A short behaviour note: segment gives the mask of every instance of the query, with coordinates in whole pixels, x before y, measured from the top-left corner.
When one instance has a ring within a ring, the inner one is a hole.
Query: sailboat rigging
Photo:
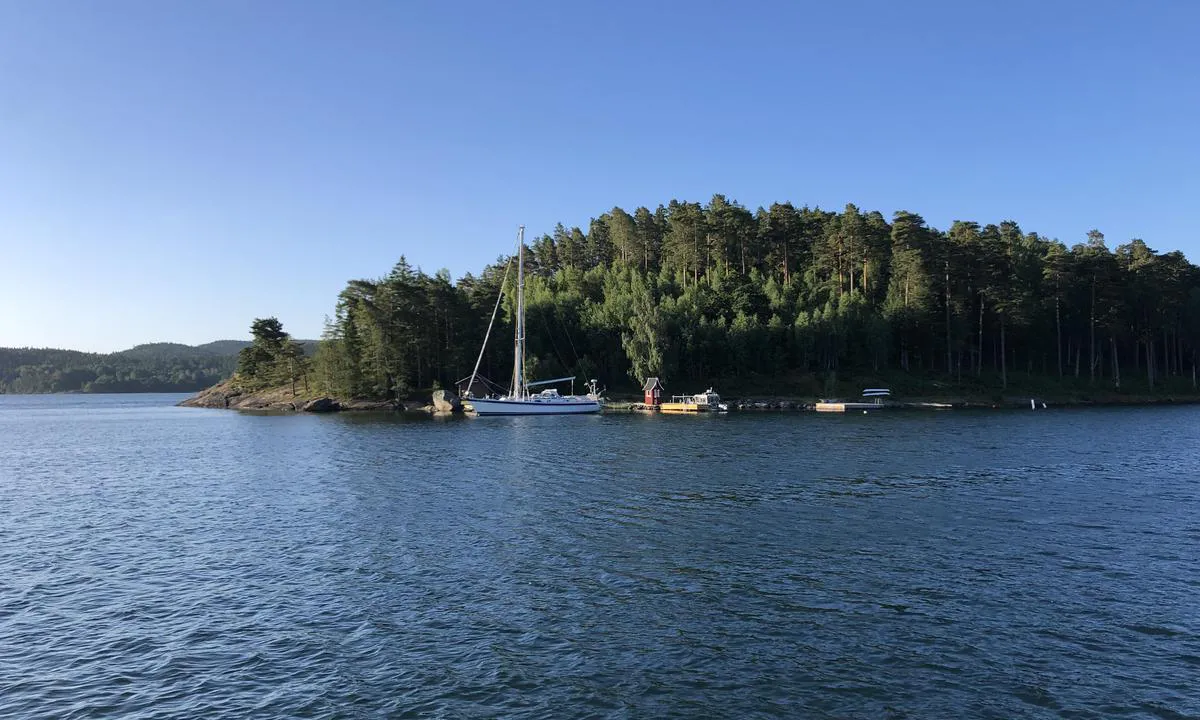
[[[486,333],[483,346],[467,386],[466,401],[478,415],[522,415],[594,413],[600,411],[600,400],[594,379],[589,384],[590,392],[586,395],[560,395],[557,390],[550,388],[531,394],[530,388],[575,380],[575,376],[533,382],[529,382],[524,370],[526,353],[523,258],[524,254],[524,224],[518,229],[517,284],[517,305],[514,344],[514,365],[512,379],[507,393],[503,396],[482,398],[472,396],[478,371],[499,306],[499,297]]]

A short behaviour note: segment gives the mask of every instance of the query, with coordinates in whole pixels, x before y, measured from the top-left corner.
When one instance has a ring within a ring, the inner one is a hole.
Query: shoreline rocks
[[[453,391],[445,390],[434,391],[431,405],[409,404],[394,400],[345,399],[326,395],[292,395],[290,384],[249,393],[236,386],[233,380],[227,380],[199,392],[177,404],[183,407],[223,409],[263,412],[300,412],[323,413],[354,411],[365,412],[406,412],[443,416],[463,413],[463,402]],[[1011,395],[989,399],[948,395],[941,397],[921,396],[899,400],[894,399],[884,404],[891,409],[925,410],[950,408],[969,409],[1030,409],[1030,397]],[[1110,405],[1200,404],[1200,396],[1167,395],[1155,397],[1135,395],[1125,397],[1099,395],[1092,397],[1034,397],[1036,410],[1060,407],[1086,407]],[[726,399],[731,411],[813,411],[815,406],[812,398],[796,397],[743,397]],[[632,400],[608,400],[603,409],[607,412],[656,412],[657,408]]]
[[[463,406],[460,398],[452,391],[441,389],[434,391],[432,397],[432,403],[434,411],[444,413],[459,412],[463,412]]]
[[[331,398],[327,397],[321,397],[309,401],[303,404],[299,409],[305,412],[312,412],[316,413],[333,412],[341,410],[340,404]]]
[[[191,407],[221,409],[228,409],[231,403],[242,397],[242,393],[234,388],[228,380],[199,392],[177,405],[184,407]]]
[[[290,385],[265,389],[260,391],[247,393],[236,387],[230,379],[210,387],[179,403],[179,407],[240,410],[266,412],[295,412],[326,413],[352,411],[404,412],[406,408],[402,402],[391,400],[382,401],[357,399],[349,400],[326,396],[292,396]]]

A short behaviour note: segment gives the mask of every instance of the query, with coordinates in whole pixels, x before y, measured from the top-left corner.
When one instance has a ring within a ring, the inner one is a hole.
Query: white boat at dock
[[[864,401],[851,402],[836,400],[822,400],[817,402],[813,408],[818,412],[867,412],[880,410],[885,407],[884,402],[891,394],[889,389],[881,388],[868,388],[863,391]]]
[[[722,402],[719,395],[711,387],[704,392],[689,396],[683,395],[673,396],[671,402],[664,402],[659,406],[660,412],[671,413],[728,412],[728,406]]]
[[[511,395],[493,398],[468,398],[465,402],[469,404],[474,412],[480,415],[537,415],[594,413],[600,410],[600,402],[594,391],[585,396],[561,395],[554,389],[547,389],[537,393],[514,396]],[[529,387],[555,381],[545,381],[541,383],[529,383],[524,386]],[[570,377],[557,380],[564,381],[574,379]]]

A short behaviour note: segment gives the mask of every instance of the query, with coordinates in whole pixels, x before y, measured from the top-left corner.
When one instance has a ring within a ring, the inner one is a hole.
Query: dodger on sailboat
[[[518,245],[517,306],[514,345],[514,369],[511,383],[506,394],[498,397],[474,397],[478,372],[500,301],[499,296],[476,364],[468,383],[465,401],[478,415],[523,415],[592,413],[600,411],[600,401],[595,379],[588,384],[590,392],[586,395],[560,395],[556,389],[545,389],[535,393],[530,392],[531,388],[575,380],[575,376],[529,383],[524,374],[525,358],[525,324],[523,260],[524,250],[524,226],[520,225],[518,233]]]

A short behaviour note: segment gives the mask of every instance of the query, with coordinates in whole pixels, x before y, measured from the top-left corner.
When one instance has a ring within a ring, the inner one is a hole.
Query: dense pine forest
[[[193,392],[209,386],[230,375],[235,368],[238,351],[250,343],[239,341],[219,341],[200,346],[163,343],[141,345],[125,351],[108,354],[87,353],[67,350],[20,348],[0,348],[0,393],[44,393],[67,392],[104,393],[131,392]]]
[[[1033,383],[1121,392],[1195,389],[1196,350],[1200,345],[1200,271],[1179,252],[1159,253],[1137,238],[1110,249],[1102,233],[1093,230],[1071,246],[1004,221],[993,225],[961,220],[940,231],[914,213],[901,211],[890,218],[849,205],[840,213],[782,203],[753,211],[718,194],[705,205],[674,200],[653,210],[612,208],[583,228],[560,226],[526,246],[526,288],[529,376],[598,378],[611,388],[631,388],[645,376],[658,375],[681,390],[715,383],[767,392],[822,392],[842,378],[878,378],[915,388],[966,387],[997,393]],[[385,278],[351,281],[341,293],[313,363],[313,374],[322,388],[347,397],[395,397],[431,387],[452,385],[471,372],[502,284],[507,290],[480,372],[495,380],[510,376],[514,271],[508,256],[454,284],[445,271],[429,276],[401,259]]]

